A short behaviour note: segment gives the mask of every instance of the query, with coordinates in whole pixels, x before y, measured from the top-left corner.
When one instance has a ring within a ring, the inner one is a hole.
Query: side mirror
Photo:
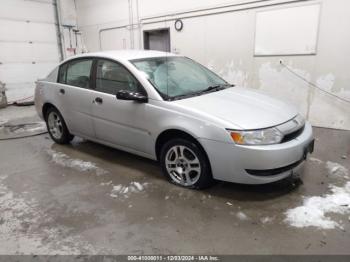
[[[126,90],[119,90],[116,95],[117,99],[121,100],[136,101],[142,103],[146,103],[148,102],[148,98],[146,95],[136,92],[134,92]]]

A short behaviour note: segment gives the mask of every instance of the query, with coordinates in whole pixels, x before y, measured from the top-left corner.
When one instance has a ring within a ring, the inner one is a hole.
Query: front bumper
[[[306,159],[306,155],[312,151],[310,145],[313,141],[312,126],[307,122],[303,131],[298,137],[288,142],[274,145],[248,146],[243,146],[204,139],[200,139],[200,142],[206,151],[208,155],[212,170],[213,176],[216,179],[231,182],[247,184],[262,184],[274,182],[285,178],[291,175],[293,170],[299,166]]]

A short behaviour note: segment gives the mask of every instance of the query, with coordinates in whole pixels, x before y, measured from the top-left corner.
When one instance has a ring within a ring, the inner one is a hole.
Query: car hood
[[[270,127],[278,125],[288,121],[297,115],[297,111],[296,108],[262,93],[261,92],[246,88],[233,87],[227,89],[181,100],[173,101],[179,106],[184,107],[188,110],[207,115],[213,118],[230,123],[232,126],[228,126],[225,128],[233,128],[238,127],[241,129],[257,129]]]

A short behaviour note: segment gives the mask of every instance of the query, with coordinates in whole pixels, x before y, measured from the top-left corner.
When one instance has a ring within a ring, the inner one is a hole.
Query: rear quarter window
[[[67,64],[65,64],[61,66],[60,67],[58,75],[58,79],[57,82],[59,83],[66,84],[66,78],[67,68]]]
[[[57,80],[58,75],[59,67],[56,67],[55,69],[51,71],[51,73],[47,76],[45,80],[49,82],[56,82]]]

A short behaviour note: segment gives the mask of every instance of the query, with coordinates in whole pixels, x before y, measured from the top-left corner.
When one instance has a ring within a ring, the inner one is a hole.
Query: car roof
[[[126,61],[130,60],[148,58],[155,57],[176,56],[176,55],[171,53],[159,51],[147,50],[112,50],[110,51],[105,51],[89,53],[86,53],[79,55],[71,57],[65,61],[67,61],[73,59],[87,57],[100,57],[109,58],[117,60],[122,60]]]

